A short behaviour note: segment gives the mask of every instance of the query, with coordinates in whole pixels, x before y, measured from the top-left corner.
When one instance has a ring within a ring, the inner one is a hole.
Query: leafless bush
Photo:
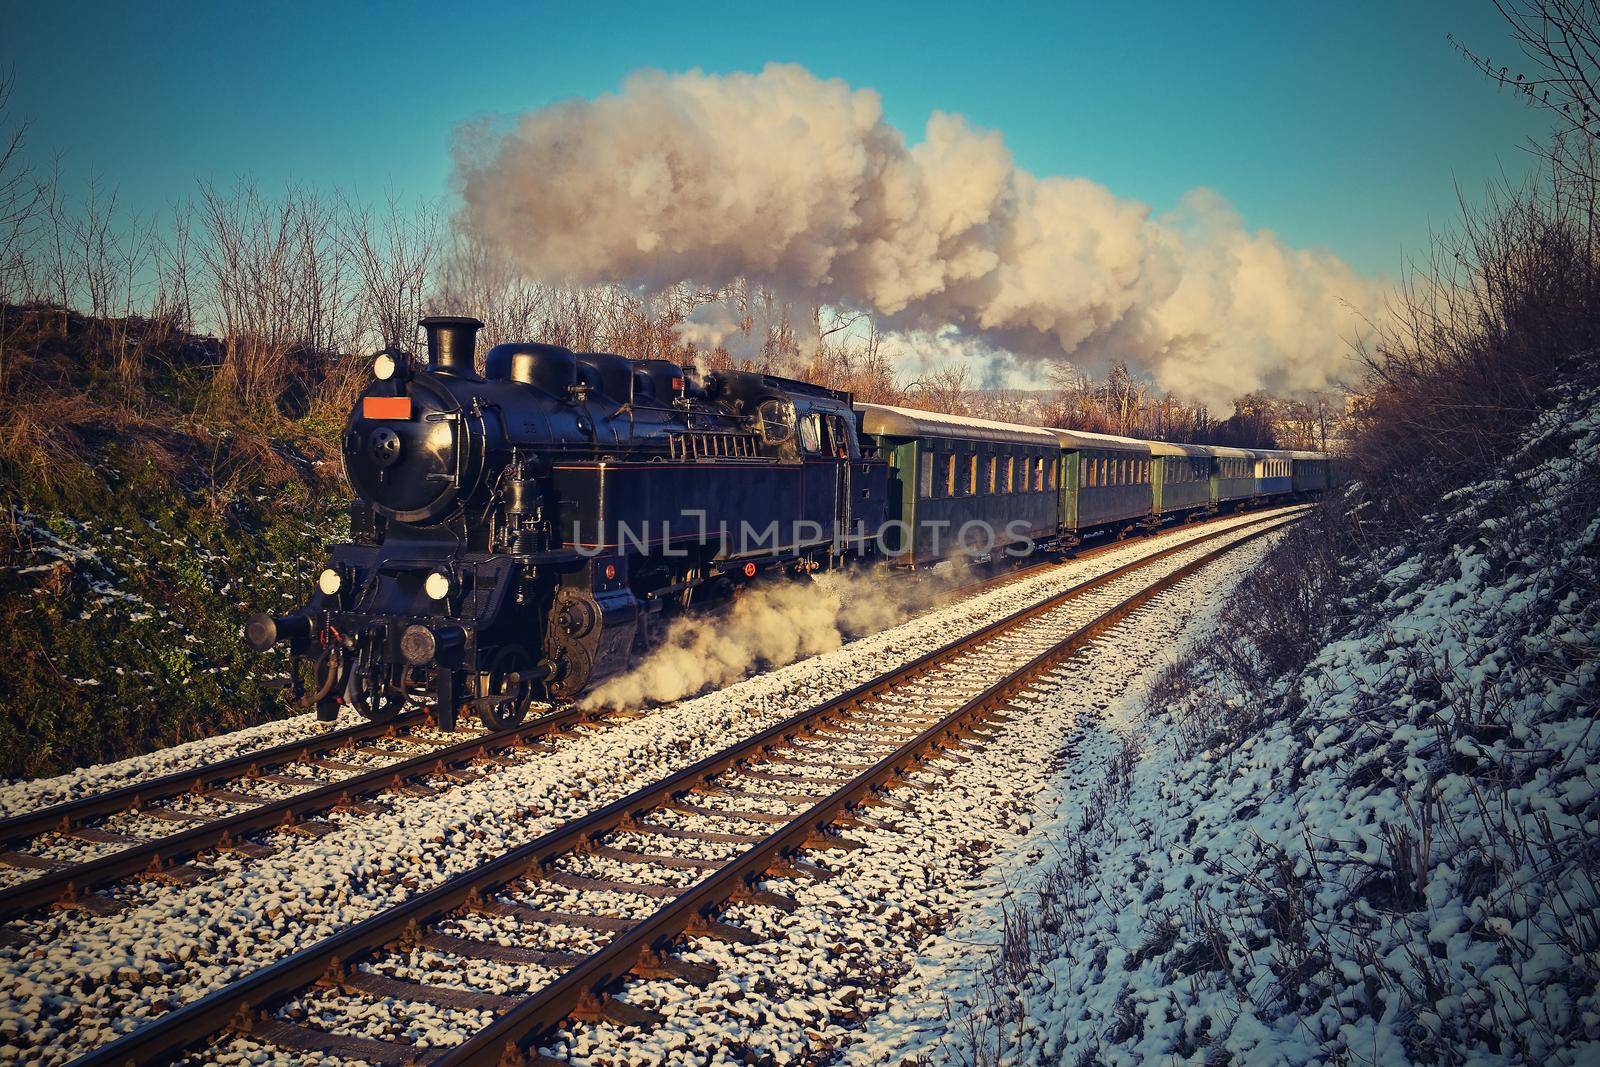
[[[1401,524],[1416,519],[1444,490],[1472,479],[1506,454],[1518,434],[1540,410],[1542,397],[1564,362],[1591,361],[1600,342],[1600,263],[1593,224],[1595,190],[1578,191],[1548,178],[1543,186],[1492,193],[1483,209],[1465,212],[1459,233],[1439,236],[1429,264],[1407,282],[1395,310],[1395,323],[1364,356],[1368,378],[1355,449],[1356,472],[1378,505]]]
[[[275,201],[265,198],[248,179],[227,192],[203,182],[196,211],[199,233],[195,248],[207,310],[216,319],[223,345],[221,377],[248,408],[265,408],[278,403],[294,371],[293,356],[348,352],[356,339],[356,295],[352,284],[354,268],[340,238],[339,216],[333,203],[313,192],[291,188]]]
[[[341,200],[345,221],[344,241],[361,280],[365,315],[382,345],[407,347],[414,339],[426,298],[433,283],[434,263],[439,251],[441,226],[437,205],[422,202],[407,210],[393,189],[375,218],[373,208]]]

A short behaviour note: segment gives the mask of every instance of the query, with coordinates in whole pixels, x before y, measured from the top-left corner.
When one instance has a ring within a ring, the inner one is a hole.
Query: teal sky
[[[1282,4],[828,5],[676,5],[414,4],[96,5],[1,2],[0,62],[16,73],[13,113],[31,122],[30,155],[41,164],[58,155],[70,176],[100,175],[130,208],[149,213],[191,192],[195,179],[252,175],[268,188],[289,179],[380,196],[387,185],[427,197],[449,194],[451,132],[463,120],[510,116],[561,98],[606,93],[636,69],[758,70],[769,61],[786,61],[881,92],[888,118],[916,141],[931,110],[955,111],[1002,133],[1020,165],[1036,173],[1082,175],[1163,210],[1196,185],[1212,187],[1235,205],[1251,227],[1272,229],[1293,245],[1327,247],[1364,273],[1393,275],[1457,214],[1457,185],[1473,200],[1489,180],[1523,176],[1533,163],[1524,145],[1545,123],[1514,97],[1487,84],[1445,40],[1450,32],[1500,61],[1513,59],[1497,13],[1485,2]]]

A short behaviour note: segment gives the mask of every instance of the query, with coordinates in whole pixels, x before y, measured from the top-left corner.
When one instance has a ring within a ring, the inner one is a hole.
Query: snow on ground
[[[339,721],[331,724],[317,721],[315,711],[186,743],[116,762],[88,767],[51,778],[9,781],[0,787],[0,817],[10,816],[201,766],[354,725],[363,721],[355,711],[342,707]]]
[[[785,717],[1074,583],[1134,559],[1171,539],[1137,541],[1092,559],[1072,562],[936,611],[839,649],[631,721],[567,736],[551,751],[461,785],[439,782],[439,795],[406,800],[377,815],[331,814],[335,831],[313,840],[280,833],[270,838],[280,851],[256,862],[229,853],[206,858],[213,875],[185,887],[143,882],[115,890],[129,907],[110,918],[58,911],[12,923],[23,943],[0,945],[0,1057],[58,1063],[128,1030],[153,1015],[191,999],[519,844]],[[1180,541],[1261,518],[1256,514],[1165,536]]]
[[[1500,472],[1450,496],[1395,547],[1358,567],[1341,610],[1348,623],[1298,676],[1249,682],[1204,654],[1160,684],[1148,701],[1131,692],[1065,750],[1060,771],[1042,792],[1038,825],[969,886],[980,906],[927,945],[845,1060],[852,1064],[1467,1063],[1595,1064],[1600,1061],[1600,541],[1600,391],[1551,412]],[[1234,621],[1257,606],[1239,602],[1226,612]]]

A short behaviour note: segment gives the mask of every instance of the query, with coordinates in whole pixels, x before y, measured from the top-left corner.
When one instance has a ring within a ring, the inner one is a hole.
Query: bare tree
[[[1490,79],[1521,94],[1531,105],[1552,114],[1559,125],[1553,138],[1538,147],[1564,174],[1593,182],[1600,174],[1596,167],[1596,151],[1600,137],[1600,7],[1592,0],[1494,0],[1528,66],[1524,71],[1504,63],[1497,65],[1490,55],[1478,53],[1451,35],[1450,40],[1473,65]]]
[[[347,200],[341,201],[346,219],[343,240],[361,278],[366,323],[384,346],[408,346],[414,339],[426,297],[433,287],[433,272],[439,249],[441,221],[437,205],[423,201],[407,212],[392,187],[375,221],[371,207],[353,205]]]
[[[292,187],[274,202],[263,198],[253,183],[244,179],[229,193],[202,182],[198,207],[199,238],[195,251],[205,285],[205,303],[223,342],[222,376],[243,403],[257,407],[278,402],[293,375],[307,376],[313,363],[333,353],[349,352],[356,339],[355,311],[359,297],[353,271],[339,239],[340,225],[335,207],[314,193]]]
[[[10,370],[9,345],[12,339],[13,320],[9,307],[24,300],[31,287],[29,252],[44,202],[45,191],[22,158],[28,126],[24,121],[0,133],[0,389],[4,386]],[[8,71],[0,75],[0,130],[4,124],[14,82],[14,75]]]

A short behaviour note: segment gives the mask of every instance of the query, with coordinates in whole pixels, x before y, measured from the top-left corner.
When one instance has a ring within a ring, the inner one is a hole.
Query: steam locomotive
[[[281,642],[313,665],[309,698],[330,719],[341,700],[373,719],[392,717],[410,695],[432,694],[441,727],[452,728],[461,710],[472,709],[491,729],[516,725],[535,699],[567,699],[622,669],[673,612],[719,597],[775,568],[807,571],[873,555],[885,512],[888,464],[863,451],[849,394],[755,372],[697,373],[692,367],[533,343],[498,344],[486,354],[483,375],[474,370],[477,318],[433,317],[423,320],[429,358],[423,365],[395,349],[381,353],[342,433],[342,460],[353,495],[350,542],[333,545],[308,603],[285,616],[255,615],[246,624],[246,641],[257,652]]]
[[[701,374],[691,367],[535,343],[497,344],[475,371],[476,318],[426,318],[427,363],[394,348],[381,353],[342,433],[342,455],[353,498],[350,542],[333,545],[308,603],[287,615],[250,617],[245,640],[259,652],[282,642],[311,665],[309,699],[330,720],[342,700],[374,720],[392,716],[411,697],[431,695],[440,726],[453,729],[460,712],[473,710],[490,729],[521,723],[534,700],[567,700],[626,668],[675,612],[729,597],[743,584],[774,573],[793,575],[850,564],[920,568],[957,555],[980,560],[1073,546],[1091,537],[1122,535],[1231,508],[1316,495],[1339,482],[1339,467],[1327,454],[1182,445],[857,403],[846,393],[772,375],[732,371]]]

